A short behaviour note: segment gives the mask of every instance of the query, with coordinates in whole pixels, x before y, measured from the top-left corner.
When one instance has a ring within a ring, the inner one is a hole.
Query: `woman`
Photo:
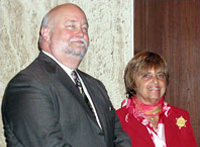
[[[194,136],[190,121],[189,113],[186,111],[176,107],[170,105],[165,102],[164,97],[168,84],[169,80],[169,76],[166,61],[162,57],[155,53],[146,51],[138,54],[133,58],[129,62],[125,70],[124,80],[125,82],[126,91],[128,98],[126,105],[121,108],[117,110],[117,114],[121,122],[123,128],[131,138],[132,146],[135,147],[197,147]]]

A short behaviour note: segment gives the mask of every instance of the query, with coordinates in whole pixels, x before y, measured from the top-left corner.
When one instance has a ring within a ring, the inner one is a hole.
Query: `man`
[[[9,83],[5,92],[2,105],[2,111],[6,140],[8,147],[130,147],[130,141],[128,136],[123,132],[118,118],[113,108],[103,84],[98,80],[77,69],[85,54],[89,44],[88,29],[88,25],[86,17],[83,11],[77,5],[71,4],[63,4],[52,9],[44,18],[41,26],[39,42],[39,47],[41,51],[39,55],[32,64],[15,76]]]

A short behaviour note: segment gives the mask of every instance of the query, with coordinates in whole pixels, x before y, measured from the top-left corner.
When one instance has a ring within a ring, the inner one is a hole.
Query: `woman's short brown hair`
[[[136,93],[136,91],[134,89],[136,88],[135,79],[137,75],[143,72],[145,72],[153,68],[156,69],[161,69],[165,75],[166,79],[166,83],[168,86],[169,80],[169,75],[168,71],[167,64],[163,57],[156,53],[147,51],[144,51],[137,54],[130,60],[125,69],[124,78],[125,85],[127,97],[129,98],[135,95]]]

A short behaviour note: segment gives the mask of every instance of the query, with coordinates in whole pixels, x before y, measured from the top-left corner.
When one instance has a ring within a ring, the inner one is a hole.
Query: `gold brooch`
[[[181,115],[180,117],[175,119],[177,120],[176,124],[179,128],[180,130],[182,127],[186,127],[186,124],[187,120],[185,120]]]

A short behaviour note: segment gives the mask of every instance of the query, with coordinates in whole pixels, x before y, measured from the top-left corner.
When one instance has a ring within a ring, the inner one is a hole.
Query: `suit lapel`
[[[84,100],[83,96],[82,96],[73,82],[66,72],[52,59],[43,53],[41,52],[38,58],[42,63],[46,69],[49,75],[50,76],[54,77],[49,79],[57,79],[53,82],[58,82],[62,84],[74,97],[80,104],[88,114],[93,121],[96,122],[95,118],[91,115],[93,115],[89,108]]]
[[[101,95],[97,93],[100,91],[97,91],[97,87],[96,87],[93,82],[92,84],[90,80],[89,80],[84,76],[83,75],[78,69],[77,71],[79,75],[80,75],[82,80],[83,80],[84,84],[85,85],[88,92],[91,98],[93,103],[98,116],[100,122],[103,127],[105,125],[102,125],[106,123],[102,120],[105,120],[103,119],[105,116],[102,117],[101,112],[104,112],[100,109],[102,108],[98,105],[101,104],[102,104],[101,97],[98,97]],[[87,105],[87,109],[88,113],[93,121],[98,125],[96,120],[93,116],[92,112],[89,109]]]
[[[105,102],[105,97],[101,92],[96,84],[92,83],[93,82],[81,74],[81,72],[79,72],[79,74],[84,82],[85,85],[92,100],[96,111],[102,128],[100,129],[99,125],[98,125],[96,120],[94,120],[97,125],[100,132],[98,133],[103,133],[105,137],[106,142],[111,142],[108,140],[110,136],[109,134],[112,133],[107,131],[109,130],[113,130],[108,127],[115,127],[111,125],[107,116],[109,110],[107,110],[105,109],[109,107],[108,106]],[[115,111],[114,108],[113,111]]]
[[[74,97],[80,104],[88,114],[93,121],[96,122],[95,118],[94,118],[92,113],[85,101],[83,97],[80,93],[79,91],[71,79],[65,72],[64,70],[59,67],[57,67],[57,71],[56,69],[57,73],[55,75],[58,80],[67,88],[65,89],[68,89],[73,96],[74,94]]]

